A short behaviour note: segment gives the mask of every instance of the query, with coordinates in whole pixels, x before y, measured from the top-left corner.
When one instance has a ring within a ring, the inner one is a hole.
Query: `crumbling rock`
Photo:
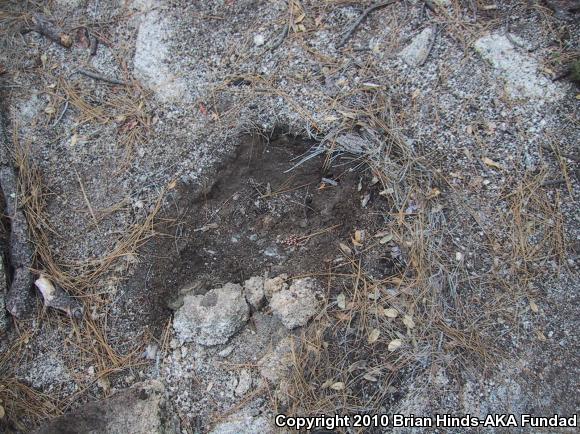
[[[194,341],[201,345],[210,346],[227,343],[230,337],[242,328],[249,316],[249,307],[243,295],[241,286],[233,283],[227,283],[223,287],[212,289],[204,295],[185,295],[183,306],[177,310],[173,322],[173,326],[181,342],[189,342]]]
[[[273,294],[270,302],[270,306],[275,316],[279,318],[288,329],[293,329],[297,327],[306,325],[309,319],[317,313],[320,304],[317,295],[317,289],[315,280],[308,278],[296,279],[288,289],[283,289]]]
[[[401,58],[410,66],[415,67],[422,65],[427,59],[431,45],[435,36],[435,29],[430,27],[424,29],[421,33],[414,37],[410,44],[403,49],[400,54]]]
[[[253,276],[244,282],[244,293],[247,301],[255,310],[259,310],[263,307],[265,300],[265,292],[264,287],[265,279],[260,276]]]

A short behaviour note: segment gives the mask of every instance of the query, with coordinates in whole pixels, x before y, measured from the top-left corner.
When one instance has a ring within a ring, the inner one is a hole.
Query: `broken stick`
[[[372,5],[365,9],[359,17],[349,26],[340,42],[336,47],[342,47],[354,33],[360,25],[367,17],[371,13],[376,10],[387,6],[393,4],[398,0],[390,0],[388,1],[382,2]]]
[[[50,21],[43,15],[39,13],[35,13],[32,19],[34,27],[28,30],[34,31],[42,35],[66,48],[70,48],[73,42],[73,38],[62,29]]]
[[[103,81],[111,84],[120,85],[126,85],[128,84],[124,81],[113,78],[108,77],[96,72],[80,68],[79,68],[69,75],[71,76],[77,73],[81,74],[93,79]]]
[[[24,213],[18,206],[18,180],[15,168],[10,163],[7,157],[8,143],[6,134],[3,114],[0,108],[0,149],[6,152],[6,158],[0,159],[0,186],[5,202],[5,214],[10,220],[10,234],[8,256],[9,269],[13,270],[10,285],[5,297],[5,307],[16,318],[24,318],[30,314],[34,303],[33,282],[33,277],[30,271],[32,264],[34,250],[28,236],[28,224]]]

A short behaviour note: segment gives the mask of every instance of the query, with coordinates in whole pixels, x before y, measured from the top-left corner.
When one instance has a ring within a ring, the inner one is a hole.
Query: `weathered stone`
[[[244,293],[247,301],[254,309],[258,310],[262,308],[264,304],[265,300],[264,282],[264,278],[260,276],[254,276],[244,282]]]
[[[273,294],[270,302],[270,306],[273,312],[289,330],[297,327],[306,325],[309,319],[317,313],[319,304],[316,294],[316,283],[313,279],[307,278],[295,280],[289,288],[281,290]]]
[[[65,415],[52,420],[37,430],[35,434],[102,434],[124,434],[128,433],[139,434],[172,434],[178,432],[178,426],[175,418],[168,412],[164,398],[164,386],[158,381],[152,380],[137,384],[102,401],[91,402]]]
[[[516,98],[551,99],[561,96],[555,84],[541,75],[538,70],[538,63],[528,54],[522,54],[504,34],[490,34],[477,40],[474,46],[481,56],[493,66],[497,72],[499,76],[505,80],[507,91],[511,97]]]
[[[173,326],[181,342],[189,342],[194,341],[202,345],[210,346],[226,343],[232,335],[241,329],[248,319],[249,315],[249,307],[243,295],[241,286],[233,283],[228,283],[222,287],[211,290],[204,295],[189,295],[185,297],[183,305],[175,314]]]
[[[169,48],[167,42],[174,31],[168,17],[156,10],[151,10],[144,15],[138,31],[133,62],[135,74],[143,84],[153,90],[157,98],[163,102],[170,102],[185,99],[187,95],[185,83],[170,70]]]
[[[415,67],[424,63],[429,53],[429,49],[435,35],[435,29],[430,27],[425,29],[420,33],[414,37],[410,44],[403,49],[400,54],[401,58],[409,65]]]

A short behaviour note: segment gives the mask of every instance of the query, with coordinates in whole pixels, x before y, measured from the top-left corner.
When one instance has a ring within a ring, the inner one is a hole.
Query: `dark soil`
[[[175,205],[160,222],[160,234],[143,249],[141,264],[131,279],[122,306],[131,328],[147,325],[158,331],[166,324],[171,312],[168,306],[182,288],[194,286],[196,292],[203,293],[216,286],[228,282],[242,282],[249,277],[267,272],[271,275],[286,273],[290,276],[306,275],[326,270],[337,256],[340,241],[349,244],[355,230],[362,229],[370,236],[383,226],[388,204],[379,194],[379,184],[371,186],[372,174],[366,165],[350,156],[337,157],[327,169],[324,156],[313,158],[289,171],[300,158],[314,144],[299,140],[291,140],[284,137],[269,142],[250,138],[213,170],[212,179],[200,193],[185,185],[178,186],[169,201]],[[367,269],[373,270],[378,278],[391,274],[392,262],[388,257],[366,255]],[[363,212],[362,199],[369,194],[370,198]],[[337,185],[322,182],[323,177],[334,181]]]

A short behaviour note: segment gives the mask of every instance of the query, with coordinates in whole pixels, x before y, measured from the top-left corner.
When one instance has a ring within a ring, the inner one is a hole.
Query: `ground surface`
[[[351,34],[347,31],[370,3],[335,1],[55,1],[47,2],[4,2],[1,7],[2,47],[0,62],[2,105],[8,133],[0,162],[16,166],[21,184],[16,197],[27,217],[36,254],[34,267],[84,304],[84,317],[77,321],[43,305],[38,293],[33,318],[0,320],[0,427],[9,432],[26,432],[61,414],[152,378],[163,405],[153,429],[185,432],[274,432],[273,414],[396,413],[421,415],[506,413],[569,416],[578,413],[578,254],[580,243],[578,204],[578,86],[564,72],[578,57],[577,2],[397,1],[373,11]],[[243,285],[248,308],[225,343],[209,346],[183,336],[171,322],[187,304],[201,300],[200,312],[211,312],[212,291],[229,283]],[[34,13],[41,13],[72,38],[69,49],[34,31],[21,32],[34,24]],[[279,278],[279,285],[254,306],[247,280]],[[7,285],[13,278],[7,249],[11,216],[4,216],[0,230]],[[305,326],[287,327],[309,308],[299,301],[308,299],[316,309]],[[80,67],[123,82],[115,84],[78,73]],[[316,283],[299,290],[303,277]],[[51,426],[67,426],[66,418]],[[92,56],[93,39],[100,40]]]

